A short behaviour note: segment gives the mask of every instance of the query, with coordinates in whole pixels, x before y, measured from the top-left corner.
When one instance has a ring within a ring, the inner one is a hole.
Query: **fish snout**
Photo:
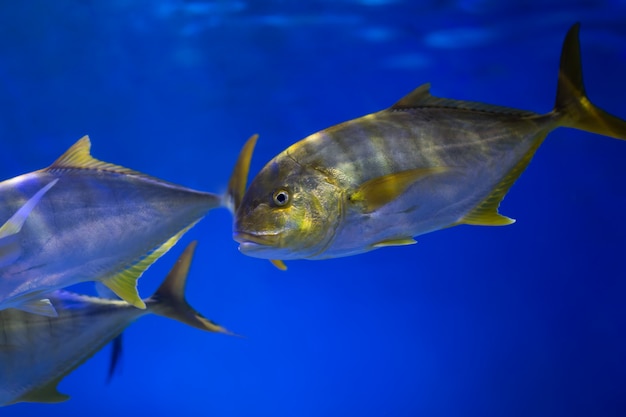
[[[278,239],[278,234],[255,234],[247,232],[237,231],[237,230],[233,232],[233,239],[237,242],[243,245],[248,244],[253,244],[263,246],[274,246]]]

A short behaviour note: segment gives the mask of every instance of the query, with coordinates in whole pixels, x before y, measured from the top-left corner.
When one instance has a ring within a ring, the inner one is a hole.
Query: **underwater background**
[[[0,416],[299,416],[625,416],[626,408],[626,142],[568,129],[553,131],[501,205],[500,212],[518,220],[512,227],[457,227],[417,237],[419,244],[326,261],[291,261],[283,273],[268,262],[240,255],[231,236],[232,218],[225,208],[212,211],[139,280],[140,295],[147,297],[155,290],[189,240],[199,241],[186,292],[191,306],[244,338],[205,333],[155,315],[141,318],[126,330],[121,368],[108,384],[109,346],[59,383],[59,390],[73,398],[62,404],[20,404],[0,409]],[[90,134],[94,157],[200,190],[223,193],[238,152],[249,135],[260,133],[250,172],[252,178],[268,160],[295,141],[331,125],[388,107],[423,82],[432,82],[432,94],[547,113],[554,103],[561,42],[570,26],[579,20],[585,83],[591,101],[610,112],[626,119],[626,1],[362,0],[268,1],[239,0],[225,1],[56,1],[3,2],[0,10],[0,178],[4,179],[48,166],[82,135]]]

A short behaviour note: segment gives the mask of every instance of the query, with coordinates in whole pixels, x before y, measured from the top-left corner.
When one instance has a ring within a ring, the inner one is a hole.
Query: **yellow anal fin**
[[[35,388],[18,398],[14,403],[24,402],[45,403],[56,403],[66,401],[70,398],[69,396],[58,392],[57,385],[66,374],[40,387]]]
[[[523,157],[503,178],[494,188],[490,194],[479,204],[459,221],[455,224],[481,225],[490,226],[504,226],[512,224],[516,221],[510,217],[503,216],[498,213],[498,207],[512,186],[526,168],[532,159],[536,151],[542,143],[548,133],[544,133],[537,136],[533,145]]]
[[[105,279],[102,283],[106,286],[118,296],[129,304],[141,309],[145,309],[146,307],[145,303],[140,297],[137,290],[137,281],[143,271],[141,271],[138,275],[132,266],[131,268],[113,277]]]
[[[489,211],[488,208],[484,210],[476,210],[464,217],[461,223],[471,225],[498,226],[505,226],[510,224],[515,223],[515,219],[510,218],[506,216],[501,215],[496,211]]]
[[[479,225],[488,226],[504,226],[509,225],[515,222],[514,219],[504,216],[498,213],[498,208],[502,200],[517,177],[510,181],[510,184],[503,181],[495,187],[494,191],[482,202],[460,220],[457,224]]]
[[[386,175],[369,180],[359,186],[357,190],[349,197],[350,201],[363,204],[363,210],[366,214],[372,212],[396,199],[405,192],[407,188],[417,181],[423,178],[431,175],[443,173],[449,170],[447,167],[431,167],[427,168],[418,168],[399,172]]]
[[[417,241],[410,237],[406,238],[402,238],[385,240],[374,244],[371,246],[374,248],[379,248],[393,246],[403,246],[415,244],[417,243]]]
[[[140,297],[137,290],[137,281],[145,271],[149,267],[159,258],[175,245],[182,236],[198,222],[196,221],[185,228],[169,239],[159,247],[148,255],[143,258],[138,262],[120,273],[112,277],[105,279],[101,282],[122,299],[132,305],[141,309],[146,309],[145,303]]]
[[[235,165],[229,181],[227,193],[224,197],[224,204],[231,212],[235,212],[241,203],[244,194],[246,190],[247,182],[251,159],[258,137],[256,133],[248,139],[241,150]]]

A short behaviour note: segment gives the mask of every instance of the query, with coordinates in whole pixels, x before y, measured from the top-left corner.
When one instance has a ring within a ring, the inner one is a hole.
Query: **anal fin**
[[[197,221],[191,224],[180,231],[165,242],[159,247],[143,258],[138,262],[114,276],[105,279],[101,282],[123,300],[136,307],[142,309],[146,308],[145,302],[140,297],[137,290],[137,281],[145,271],[149,267],[159,258],[175,245],[183,235],[197,223]]]
[[[546,137],[547,133],[542,133],[535,138],[531,147],[523,157],[502,179],[494,188],[488,196],[472,210],[455,224],[479,225],[492,226],[505,226],[514,223],[514,219],[499,214],[498,207],[512,186],[526,168],[532,159],[536,151]]]

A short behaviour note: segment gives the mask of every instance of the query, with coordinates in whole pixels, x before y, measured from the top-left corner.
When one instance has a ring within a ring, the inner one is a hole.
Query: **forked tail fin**
[[[626,121],[612,115],[597,107],[590,102],[586,94],[583,82],[579,40],[579,30],[580,24],[576,23],[571,27],[566,36],[563,44],[560,63],[556,101],[554,113],[559,116],[561,125],[591,132],[619,139],[626,140]]]
[[[179,321],[193,327],[206,331],[224,333],[233,335],[229,331],[203,316],[187,303],[185,296],[185,290],[187,277],[197,242],[193,241],[186,248],[177,261],[175,265],[159,288],[146,302],[151,308],[153,313]]]

